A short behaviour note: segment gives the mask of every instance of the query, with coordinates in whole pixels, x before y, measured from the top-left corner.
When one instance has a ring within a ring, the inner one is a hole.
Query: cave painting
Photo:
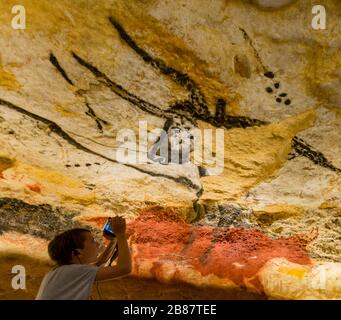
[[[186,74],[166,65],[161,59],[153,57],[148,53],[137,45],[116,19],[109,17],[110,22],[117,31],[124,42],[139,55],[144,62],[159,70],[164,75],[170,78],[189,92],[191,97],[188,100],[178,101],[170,105],[164,110],[153,104],[144,100],[129,92],[120,85],[114,82],[106,75],[97,68],[72,51],[72,55],[78,63],[86,68],[99,79],[117,95],[135,105],[143,111],[159,117],[165,119],[164,130],[168,132],[175,127],[180,127],[180,130],[185,130],[196,126],[198,120],[204,121],[218,128],[222,127],[226,129],[266,125],[268,122],[243,116],[232,116],[227,113],[226,101],[222,98],[218,97],[216,101],[215,112],[214,116],[210,113],[205,97],[196,83]],[[1,106],[10,108],[41,122],[47,124],[51,130],[69,143],[82,151],[96,155],[108,161],[117,163],[116,160],[94,151],[81,144],[56,123],[50,120],[30,112],[10,102],[0,98],[0,104]],[[288,157],[289,160],[299,156],[304,156],[316,164],[337,172],[341,172],[341,168],[336,168],[323,154],[298,137],[294,137],[292,141],[293,152]],[[128,166],[144,173],[169,179],[185,184],[201,193],[200,187],[196,185],[186,177],[179,177],[175,178],[169,175],[152,172],[129,164],[125,164]],[[103,127],[109,123],[104,119],[98,118],[88,102],[86,102],[87,110],[86,115],[94,119],[99,131],[103,133]],[[56,56],[52,53],[50,55],[50,61],[69,84],[74,85],[73,81],[69,78],[66,72],[59,63]],[[272,80],[275,76],[270,70],[263,74]],[[287,93],[279,93],[276,99],[286,98]],[[285,105],[290,105],[291,101],[289,98],[284,101]],[[206,171],[199,167],[199,174],[205,174]],[[280,85],[277,81],[273,86],[278,89]],[[266,88],[269,93],[274,92],[271,87]]]
[[[222,280],[232,281],[235,285],[241,288],[251,288],[260,294],[265,295],[264,289],[259,279],[259,273],[269,260],[279,257],[284,258],[293,263],[309,267],[312,262],[305,247],[317,237],[318,233],[316,229],[309,234],[301,234],[281,239],[271,239],[258,229],[235,227],[237,228],[201,226],[188,224],[173,211],[157,206],[142,211],[137,218],[128,223],[127,232],[132,246],[133,258],[133,275],[154,278],[162,282],[177,282],[186,281],[186,275],[190,269],[204,277],[214,276]],[[106,220],[102,218],[89,218],[88,222],[94,223],[100,228]]]
[[[146,112],[165,119],[164,129],[167,133],[180,119],[180,125],[182,130],[195,126],[198,120],[204,121],[216,127],[223,127],[227,129],[266,125],[268,122],[243,116],[236,116],[228,115],[227,111],[226,101],[222,98],[218,97],[216,101],[215,112],[214,116],[210,112],[204,95],[197,84],[186,74],[166,65],[161,59],[153,57],[143,49],[138,46],[116,19],[110,16],[109,20],[117,31],[124,42],[140,56],[143,61],[159,71],[187,90],[190,94],[190,99],[173,103],[164,110],[144,100],[129,92],[120,85],[111,80],[111,79],[97,68],[74,52],[71,53],[78,63],[85,67],[121,98],[126,100]],[[337,172],[341,172],[341,169],[337,168],[320,152],[298,137],[294,137],[292,141],[292,146],[294,151],[288,159],[291,159],[296,156],[304,156],[316,164]],[[73,84],[73,83],[59,64],[56,58],[51,53],[52,58],[50,60],[68,83]],[[276,96],[276,101],[281,102],[284,97],[284,105],[290,105],[291,101],[283,91]],[[273,79],[275,78],[274,72],[266,71],[263,76]],[[101,126],[93,111],[92,115],[101,131]],[[275,81],[274,88],[280,89],[280,83]],[[273,89],[268,86],[267,91],[272,94]]]
[[[153,261],[149,273],[160,281],[166,278],[164,266],[170,262],[173,268],[170,280],[177,281],[182,268],[190,268],[205,276],[212,274],[221,278],[228,278],[242,288],[248,281],[259,293],[264,294],[262,286],[258,278],[258,272],[269,260],[278,257],[283,257],[292,262],[309,266],[311,262],[306,249],[307,244],[317,236],[298,236],[274,240],[254,228],[236,228],[230,229],[226,227],[194,226],[189,224],[159,207],[154,211],[141,212],[140,216],[128,224],[128,234],[134,249],[134,271],[138,276],[144,260]],[[214,115],[209,111],[208,103],[199,86],[185,73],[168,66],[162,59],[154,57],[138,45],[115,18],[110,17],[109,21],[126,45],[141,57],[141,62],[151,66],[189,92],[189,99],[179,100],[163,109],[135,95],[111,79],[103,72],[75,52],[70,52],[75,61],[90,72],[115,94],[147,113],[164,119],[164,131],[168,132],[175,127],[185,130],[197,126],[197,121],[201,120],[217,128],[245,128],[255,126],[267,126],[267,122],[249,117],[229,115],[227,102],[217,94]],[[3,212],[1,224],[3,231],[14,230],[26,233],[33,233],[29,228],[16,228],[18,214],[4,214],[6,207],[17,208],[19,212],[23,210],[25,219],[34,220],[40,228],[35,234],[46,239],[50,238],[57,224],[60,230],[82,224],[72,222],[72,214],[62,221],[49,206],[37,207],[16,199],[0,198],[0,208]],[[24,106],[19,106],[0,97],[0,107],[11,109],[48,126],[50,130],[74,147],[86,153],[93,154],[109,162],[118,163],[117,160],[95,151],[79,142],[57,123],[34,113],[27,111]],[[315,164],[339,173],[341,169],[336,167],[319,151],[300,138],[294,137],[292,141],[292,151],[288,156],[289,160],[299,156],[305,157]],[[124,165],[149,175],[168,179],[184,185],[195,191],[199,199],[203,189],[186,177],[174,177],[165,173],[158,173],[130,164]],[[278,103],[290,108],[292,101],[287,92],[282,92],[280,83],[275,80],[275,75],[270,71],[265,71],[264,76],[274,80],[273,86],[265,89],[269,94],[273,94]],[[84,97],[87,108],[86,115],[94,121],[99,133],[103,135],[103,128],[109,124],[107,120],[98,116]],[[75,83],[60,64],[56,55],[51,52],[49,61],[69,84],[76,87]],[[27,188],[37,193],[41,193],[41,187],[35,183],[27,183]],[[74,163],[73,166],[101,166],[99,162],[85,164]],[[199,175],[203,177],[206,173],[205,168],[198,167]],[[42,223],[44,218],[53,226],[53,230]],[[103,221],[99,219],[94,219],[99,228]],[[51,219],[55,220],[54,224],[50,223]],[[81,89],[77,93],[82,96]],[[7,223],[11,219],[12,223]]]

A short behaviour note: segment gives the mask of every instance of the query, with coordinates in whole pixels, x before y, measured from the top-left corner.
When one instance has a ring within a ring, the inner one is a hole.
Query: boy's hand
[[[126,222],[124,218],[120,217],[113,217],[112,219],[111,217],[110,226],[112,231],[116,234],[125,234],[126,228]]]

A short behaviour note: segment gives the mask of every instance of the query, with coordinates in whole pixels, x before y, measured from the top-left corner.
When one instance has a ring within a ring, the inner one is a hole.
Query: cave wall
[[[341,216],[341,115],[341,55],[340,3],[336,0],[323,1],[327,11],[327,30],[314,30],[311,26],[313,1],[250,1],[206,0],[180,1],[62,0],[53,4],[46,0],[21,1],[26,10],[26,30],[16,30],[11,27],[13,0],[1,1],[0,64],[0,249],[1,268],[0,298],[33,298],[43,275],[51,265],[46,253],[47,242],[57,233],[76,226],[87,226],[99,237],[106,217],[119,214],[127,218],[129,239],[134,259],[133,276],[101,285],[103,298],[207,298],[209,291],[212,298],[340,298]],[[123,144],[118,139],[119,130],[128,129],[136,135],[137,146],[150,150],[159,140],[155,128],[171,129],[223,130],[223,171],[213,176],[210,161],[173,163],[167,159],[161,163],[121,163],[116,157]],[[28,285],[26,290],[12,290],[10,265],[27,265]],[[323,290],[318,290],[311,284],[319,269],[331,276]],[[141,139],[141,122],[145,123],[149,141]]]

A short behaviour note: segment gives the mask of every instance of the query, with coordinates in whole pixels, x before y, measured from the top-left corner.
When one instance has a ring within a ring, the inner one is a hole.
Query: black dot
[[[276,100],[278,103],[282,102],[282,99],[280,98],[276,98]]]
[[[93,164],[100,165],[100,163],[96,162]]]
[[[292,100],[289,99],[285,100],[285,104],[288,105],[292,104],[291,103],[291,101]]]
[[[76,167],[80,167],[80,165],[78,164],[73,165]]]
[[[10,130],[9,129],[8,134],[14,134],[14,130]]]
[[[71,167],[72,166],[68,164],[64,165],[67,167]]]
[[[264,76],[272,79],[274,78],[274,73],[270,71],[268,71],[264,73]]]
[[[275,88],[277,88],[277,90],[280,86],[280,82],[279,84],[278,82],[274,84]]]
[[[86,166],[91,166],[91,164],[90,163],[86,163]]]
[[[287,95],[287,93],[282,93],[278,95],[281,97],[286,97]]]
[[[274,90],[270,87],[267,87],[266,90],[268,93],[272,93],[273,91]]]

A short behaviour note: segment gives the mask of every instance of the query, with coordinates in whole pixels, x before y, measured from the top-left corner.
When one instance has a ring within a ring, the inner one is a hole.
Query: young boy
[[[56,236],[48,245],[48,252],[51,259],[57,263],[57,266],[46,274],[41,284],[36,300],[62,300],[66,299],[79,300],[86,300],[90,298],[91,291],[94,281],[100,281],[112,279],[128,275],[131,271],[131,258],[125,232],[126,226],[125,219],[118,217],[110,219],[110,223],[111,229],[116,236],[116,238],[103,233],[104,237],[110,240],[110,242],[102,254],[98,257],[99,251],[99,244],[93,237],[90,231],[86,229],[77,228],[66,231]],[[118,256],[116,266],[104,266],[112,257],[115,252],[116,244],[118,247]]]

